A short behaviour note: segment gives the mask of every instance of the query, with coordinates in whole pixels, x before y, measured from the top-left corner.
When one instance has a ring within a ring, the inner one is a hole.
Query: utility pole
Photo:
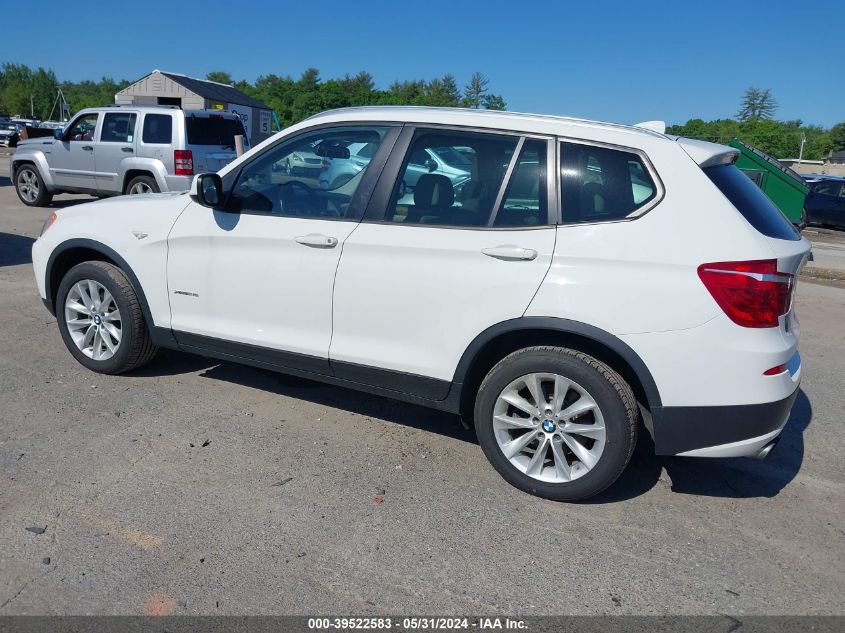
[[[800,166],[802,162],[803,157],[803,153],[806,140],[806,135],[802,131],[799,153],[798,162],[798,166]]]
[[[31,106],[31,116],[30,118],[34,119],[34,100],[32,92],[30,96]]]

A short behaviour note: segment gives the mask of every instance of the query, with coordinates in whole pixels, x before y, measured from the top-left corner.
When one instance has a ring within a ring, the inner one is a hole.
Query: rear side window
[[[800,236],[789,221],[764,193],[746,176],[734,165],[720,165],[705,168],[704,172],[709,178],[753,227],[767,237],[786,240],[799,240]]]
[[[234,136],[239,135],[245,136],[245,131],[240,120],[229,118],[210,116],[212,117],[186,117],[187,141],[189,145],[197,145],[220,146],[234,148]]]
[[[563,222],[568,224],[617,220],[626,218],[641,210],[657,198],[658,192],[657,186],[639,156],[635,153],[601,147],[572,143],[561,143],[561,179]]]
[[[144,124],[142,136],[143,142],[149,144],[170,144],[172,137],[172,116],[163,114],[147,114],[144,119]]]

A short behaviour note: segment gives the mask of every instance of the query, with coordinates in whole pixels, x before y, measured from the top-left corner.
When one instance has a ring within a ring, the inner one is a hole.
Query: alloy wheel
[[[67,295],[65,303],[65,322],[71,338],[79,350],[88,357],[98,361],[107,360],[115,355],[120,345],[122,336],[122,321],[120,312],[114,298],[105,286],[94,280],[84,279],[73,285]]]
[[[18,172],[17,179],[17,187],[21,196],[26,202],[31,203],[35,202],[39,195],[40,189],[36,174],[30,169],[22,169]]]
[[[130,188],[129,193],[130,195],[143,194],[153,193],[152,189],[147,183],[143,182],[137,182]]]
[[[598,464],[605,446],[607,435],[602,412],[595,399],[579,384],[563,376],[552,373],[531,373],[516,379],[506,386],[498,396],[493,412],[493,430],[496,441],[504,456],[521,472],[537,480],[550,483],[564,483],[583,477]]]

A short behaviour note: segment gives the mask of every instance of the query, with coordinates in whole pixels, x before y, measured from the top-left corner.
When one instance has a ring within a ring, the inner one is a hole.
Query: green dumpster
[[[806,223],[806,213],[804,209],[805,198],[809,191],[801,176],[758,148],[734,138],[728,144],[741,152],[736,163],[737,167],[759,186],[788,219],[799,228],[803,228]]]

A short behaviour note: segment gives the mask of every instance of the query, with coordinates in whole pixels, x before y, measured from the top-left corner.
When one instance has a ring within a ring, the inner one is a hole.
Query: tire
[[[139,300],[129,280],[122,270],[108,262],[90,261],[75,265],[63,278],[59,286],[56,299],[56,316],[62,338],[69,351],[82,365],[95,372],[107,374],[119,374],[138,368],[152,360],[158,350],[149,335]],[[72,304],[78,305],[86,309],[93,304],[94,319],[82,311],[66,307]],[[101,352],[98,359],[94,347],[98,338]],[[91,352],[87,351],[86,340],[90,333]],[[88,299],[79,295],[80,284]],[[108,301],[103,289],[111,295],[113,301]],[[119,339],[112,335],[115,330],[120,334]],[[106,338],[115,349],[110,351]],[[108,317],[115,314],[116,306],[117,319]]]
[[[160,190],[154,178],[147,176],[138,176],[130,180],[125,189],[125,195],[136,195],[144,193],[158,193]]]
[[[485,455],[500,475],[513,486],[537,496],[558,501],[575,501],[596,495],[615,482],[630,460],[638,436],[639,414],[635,398],[629,385],[614,370],[591,356],[568,348],[543,346],[522,349],[510,354],[493,367],[482,382],[476,399],[474,415],[476,433]],[[554,399],[554,385],[559,383],[563,399],[557,412],[538,416],[537,422],[531,417],[519,418],[527,414],[499,398],[505,394],[522,406],[534,404],[527,382],[540,373],[541,404],[543,408]],[[577,426],[554,413],[588,406],[591,401],[596,406],[575,418]],[[530,436],[545,438],[539,460],[532,459],[541,445],[541,438],[524,443]],[[504,451],[519,445],[517,439],[525,446],[509,458]],[[570,446],[576,441],[575,450],[584,457],[583,463]],[[563,377],[567,382],[555,382],[554,376]],[[510,426],[515,419],[525,427]],[[524,396],[521,401],[513,399],[514,393]],[[561,454],[567,466],[559,466]],[[572,429],[572,433],[564,433],[564,428]],[[499,419],[508,419],[505,425]]]
[[[15,170],[14,184],[16,192],[21,202],[28,206],[39,207],[44,207],[48,206],[52,200],[52,195],[47,189],[41,176],[37,169],[31,164],[24,164]]]

